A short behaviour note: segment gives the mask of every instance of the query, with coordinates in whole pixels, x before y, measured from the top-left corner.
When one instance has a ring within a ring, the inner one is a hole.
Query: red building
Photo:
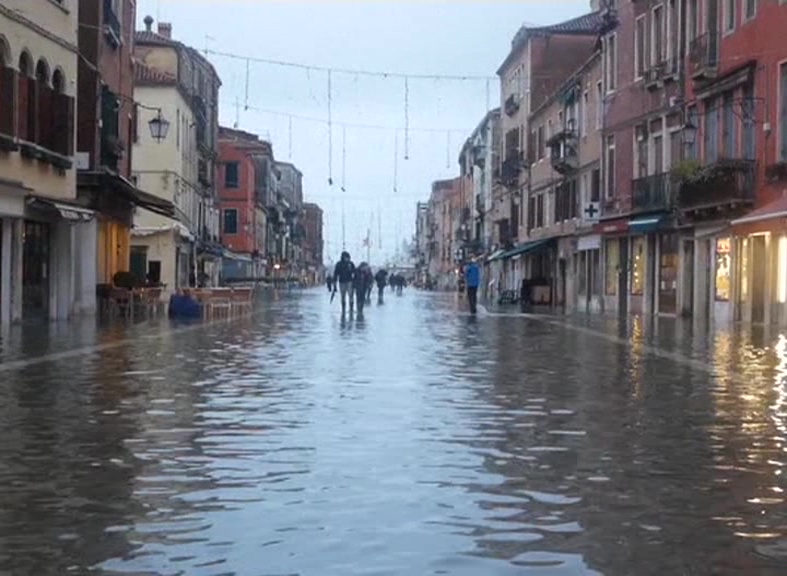
[[[266,207],[262,188],[264,183],[258,161],[260,157],[273,158],[271,145],[257,136],[243,131],[221,127],[219,134],[219,150],[220,164],[218,185],[221,216],[221,240],[223,245],[231,254],[225,259],[223,268],[225,278],[250,277],[259,277],[263,275],[267,220]]]

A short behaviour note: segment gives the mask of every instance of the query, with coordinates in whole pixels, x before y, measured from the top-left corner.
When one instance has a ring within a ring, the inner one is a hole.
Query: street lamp
[[[170,122],[162,116],[161,109],[157,109],[157,115],[149,121],[149,125],[151,136],[159,142],[167,138]]]
[[[687,146],[693,146],[695,143],[698,130],[697,126],[695,126],[690,116],[682,128],[683,132],[684,142]]]

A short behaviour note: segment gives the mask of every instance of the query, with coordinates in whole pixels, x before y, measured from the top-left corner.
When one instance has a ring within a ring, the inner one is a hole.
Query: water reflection
[[[787,555],[784,497],[786,338],[765,349],[750,334],[717,332],[712,337],[680,322],[568,319],[569,324],[516,317],[468,316],[442,296],[409,294],[365,311],[365,318],[344,316],[319,293],[277,294],[250,319],[174,331],[150,331],[134,343],[27,367],[0,383],[0,572],[16,574],[296,574],[311,575],[392,574],[784,574]],[[100,344],[128,336],[102,334],[94,338]]]

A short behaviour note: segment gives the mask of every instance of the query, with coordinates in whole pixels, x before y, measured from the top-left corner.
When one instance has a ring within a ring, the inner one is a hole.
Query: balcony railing
[[[698,80],[712,78],[716,76],[719,60],[719,34],[712,32],[699,36],[692,41],[690,45],[689,56],[692,72],[692,77]]]
[[[648,88],[658,87],[662,83],[666,82],[675,78],[678,73],[678,64],[677,59],[671,58],[649,66],[645,71],[645,82]]]
[[[504,105],[506,115],[511,116],[517,113],[520,107],[519,100],[519,96],[515,94],[511,94],[506,100]]]
[[[678,200],[679,207],[684,210],[718,207],[726,204],[749,203],[753,202],[756,186],[756,164],[755,160],[731,159],[722,159],[716,162],[700,167],[694,174],[682,176],[677,182],[679,187]]]
[[[504,160],[501,167],[501,179],[505,185],[512,185],[516,184],[520,173],[522,169],[521,153],[516,152]]]
[[[642,212],[662,210],[666,210],[670,208],[672,204],[671,181],[669,173],[663,173],[632,180],[632,212]]]

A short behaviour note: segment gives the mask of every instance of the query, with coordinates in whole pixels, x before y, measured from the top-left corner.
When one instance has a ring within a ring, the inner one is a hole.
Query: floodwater
[[[607,320],[530,317],[490,311],[473,318],[459,311],[454,297],[409,292],[368,308],[365,319],[341,319],[338,305],[321,290],[264,296],[252,317],[176,327],[166,321],[108,330],[59,328],[7,335],[0,351],[0,574],[15,575],[351,576],[356,575],[787,575],[787,513],[784,471],[787,461],[787,341],[777,334],[696,331],[670,320],[620,324]]]

